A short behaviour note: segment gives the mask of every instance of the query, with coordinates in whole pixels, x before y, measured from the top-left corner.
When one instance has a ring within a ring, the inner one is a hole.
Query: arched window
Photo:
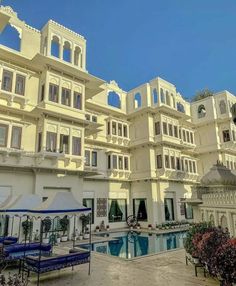
[[[139,92],[135,94],[134,99],[134,107],[137,108],[141,107],[142,103],[141,95]]]
[[[54,35],[51,42],[51,55],[56,57],[59,58],[60,56],[60,41],[58,37]]]
[[[71,62],[71,47],[69,42],[67,40],[65,43],[64,41],[63,52],[63,60],[69,62]]]
[[[179,102],[177,102],[177,110],[180,112],[185,113],[185,109],[183,104]]]
[[[166,104],[170,106],[171,106],[170,100],[170,96],[168,91],[166,91]]]
[[[108,105],[118,108],[121,108],[121,104],[120,97],[116,92],[112,91],[111,90],[108,94]]]
[[[158,102],[158,95],[157,90],[155,87],[152,91],[152,96],[153,104],[157,104]]]
[[[223,114],[227,113],[226,112],[226,105],[225,100],[221,100],[219,105],[220,109],[220,113]]]
[[[160,89],[161,101],[163,103],[165,103],[165,97],[163,89],[162,88]]]
[[[80,61],[81,53],[81,49],[78,47],[76,47],[74,51],[74,65],[79,66],[80,66]]]
[[[214,224],[214,215],[212,213],[209,218],[209,220],[212,224],[213,226]]]
[[[20,51],[21,47],[21,40],[20,35],[18,30],[17,32],[17,29],[9,24],[8,23],[0,35],[0,44],[1,44],[15,50]]]
[[[228,227],[227,220],[226,216],[224,215],[223,215],[220,220],[220,226],[224,229]]]
[[[205,117],[206,113],[206,110],[204,105],[200,105],[198,108],[198,118],[202,118]]]

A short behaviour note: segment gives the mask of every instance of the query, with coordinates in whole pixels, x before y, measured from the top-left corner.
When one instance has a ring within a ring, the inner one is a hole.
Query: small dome
[[[213,165],[213,166],[208,173],[205,174],[201,179],[201,185],[212,186],[236,186],[236,175],[233,174],[230,169],[226,168],[223,164],[218,161],[217,160],[217,164]]]

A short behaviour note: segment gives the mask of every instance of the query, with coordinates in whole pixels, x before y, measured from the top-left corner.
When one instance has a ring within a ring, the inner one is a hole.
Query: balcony
[[[156,173],[157,177],[170,180],[187,181],[197,181],[199,177],[200,176],[196,173],[190,173],[185,171],[170,169],[161,168],[163,169],[160,169],[156,170]]]
[[[25,153],[26,152],[22,149],[17,149],[11,148],[4,147],[0,148],[0,155],[2,155],[3,161],[4,162],[6,162],[7,158],[11,157],[9,156],[15,157],[17,158],[17,162],[19,162],[22,157]]]
[[[231,153],[233,152],[234,154],[236,151],[236,142],[234,141],[227,141],[229,142],[224,142],[220,144],[221,149],[222,149]]]
[[[167,144],[178,147],[178,148],[181,147],[181,140],[179,138],[167,135],[161,134],[159,135],[155,135],[154,140],[155,143],[158,144]]]
[[[7,106],[12,107],[13,107],[14,103],[15,103],[19,105],[21,109],[25,109],[27,104],[29,101],[30,100],[24,97],[26,96],[20,95],[14,94],[14,93],[3,90],[0,90],[0,98],[5,100],[7,102]]]
[[[118,146],[128,147],[130,142],[130,139],[126,137],[123,137],[115,135],[107,135],[106,138],[107,138],[107,142],[113,144],[120,145]]]
[[[112,169],[113,170],[108,170],[107,173],[108,177],[116,179],[129,179],[131,172],[130,170],[126,170]]]

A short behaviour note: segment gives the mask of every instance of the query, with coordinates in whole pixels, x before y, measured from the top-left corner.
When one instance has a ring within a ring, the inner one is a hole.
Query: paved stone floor
[[[204,278],[203,273],[199,273],[199,277],[195,277],[193,265],[185,266],[185,254],[184,250],[179,250],[151,256],[131,261],[124,261],[118,258],[96,253],[92,253],[92,271],[91,276],[87,276],[88,270],[88,264],[76,266],[73,272],[70,267],[66,270],[56,271],[50,274],[41,275],[41,281],[40,285],[61,286],[96,286],[147,286],[192,286],[203,285],[207,286],[220,285],[217,282],[209,278]],[[36,277],[31,277],[30,286],[35,285]]]

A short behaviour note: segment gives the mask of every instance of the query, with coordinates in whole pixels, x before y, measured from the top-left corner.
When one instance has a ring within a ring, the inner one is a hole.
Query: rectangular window
[[[117,169],[117,156],[115,155],[112,156],[113,164],[113,169]]]
[[[225,130],[221,133],[223,133],[223,142],[227,142],[230,141],[230,134],[229,130]]]
[[[91,213],[91,223],[94,224],[94,199],[92,198],[84,198],[83,201],[83,206],[88,207],[86,208],[91,208],[92,212]]]
[[[90,151],[89,150],[85,150],[85,166],[90,166]]]
[[[168,135],[167,130],[167,123],[165,122],[163,122],[163,134]]]
[[[183,132],[183,141],[186,142],[186,133],[184,129]]]
[[[109,199],[108,201],[108,205],[109,213],[108,211],[109,222],[117,222],[126,221],[127,215],[127,208],[126,199]]]
[[[138,220],[139,221],[147,221],[148,218],[147,213],[147,199],[133,199],[133,214]]]
[[[234,142],[235,140],[235,132],[236,131],[232,130],[232,138]]]
[[[182,139],[182,133],[180,128],[179,131],[179,138]]]
[[[122,136],[122,124],[118,123],[118,136]]]
[[[175,219],[174,216],[174,203],[172,198],[166,198],[164,199],[165,215],[165,220],[168,221],[173,221]]]
[[[108,155],[107,160],[107,165],[108,169],[111,169],[111,155]]]
[[[170,168],[169,157],[168,155],[165,155],[165,168]]]
[[[187,137],[187,142],[190,143],[190,140],[189,131],[186,131]]]
[[[172,124],[168,124],[169,134],[169,136],[173,136],[173,133]]]
[[[8,91],[11,92],[12,90],[13,73],[14,72],[6,71],[8,70],[3,70],[2,83],[2,87],[1,85],[2,90]]]
[[[69,153],[69,137],[68,135],[60,134],[60,153],[70,154]]]
[[[189,171],[188,164],[188,160],[185,160],[185,171],[188,172]]]
[[[107,135],[110,135],[110,122],[108,120],[107,125]]]
[[[0,124],[0,147],[6,147],[7,145],[8,130],[8,126],[6,125]]]
[[[88,121],[90,121],[90,117],[91,119],[90,114],[85,114],[85,119]]]
[[[15,92],[16,94],[20,95],[24,95],[25,91],[25,76],[24,76],[17,74],[16,77]]]
[[[192,172],[192,161],[189,161],[189,170],[191,174]]]
[[[92,165],[93,167],[97,167],[97,152],[96,151],[92,151]]]
[[[194,144],[193,135],[192,131],[191,133],[190,131],[190,141],[193,145]]]
[[[178,137],[178,130],[177,126],[174,126],[174,135],[177,139]]]
[[[160,122],[155,122],[155,135],[159,135],[160,133]]]
[[[181,170],[180,162],[180,158],[177,157],[176,160],[176,168],[177,170]]]
[[[57,133],[51,132],[47,132],[46,141],[46,151],[51,152],[56,152],[57,140]]]
[[[185,219],[193,219],[193,210],[192,206],[186,203],[184,203],[185,217]]]
[[[128,157],[124,157],[124,168],[125,170],[129,170],[129,158]]]
[[[119,169],[122,170],[123,168],[123,157],[119,156],[118,160],[119,164]]]
[[[115,135],[117,134],[116,129],[116,123],[114,122],[112,122],[112,134]]]
[[[74,92],[73,101],[73,107],[77,109],[80,109],[81,111],[82,107],[82,94],[78,93],[79,92]]]
[[[181,168],[183,172],[184,170],[184,161],[185,160],[181,159]]]
[[[196,173],[196,165],[195,161],[192,162],[193,168],[193,173]]]
[[[79,137],[74,137],[73,135],[72,140],[72,154],[78,156],[82,155],[81,154],[81,138]]]
[[[128,136],[128,128],[125,124],[123,127],[123,136],[127,138]]]
[[[58,103],[59,95],[59,87],[58,85],[52,84],[50,82],[49,87],[49,101],[50,101]]]
[[[157,169],[161,169],[162,167],[162,154],[161,156],[160,154],[156,156],[156,161],[157,159],[156,163],[157,161]]]
[[[21,145],[22,129],[21,127],[13,126],[12,129],[11,145],[11,149],[12,148],[20,149]]]
[[[175,157],[173,156],[170,157],[171,163],[171,169],[175,169]]]
[[[70,90],[66,88],[62,88],[61,100],[61,104],[68,106],[72,105],[71,104],[71,92]]]

